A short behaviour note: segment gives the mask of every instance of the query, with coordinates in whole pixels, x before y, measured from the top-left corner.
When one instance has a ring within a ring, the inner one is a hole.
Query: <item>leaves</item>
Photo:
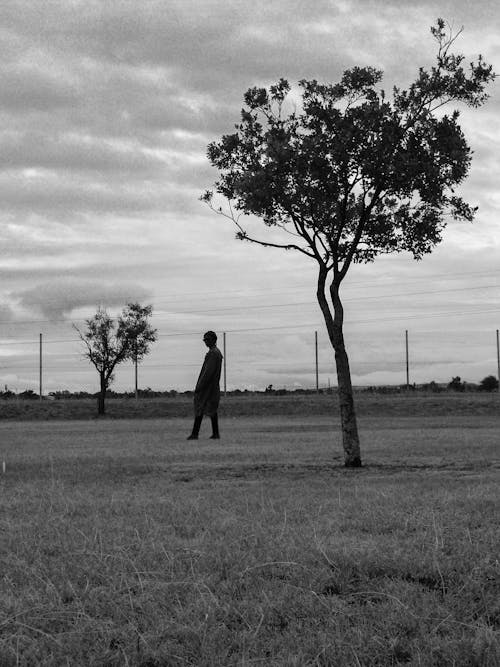
[[[131,359],[140,361],[148,353],[150,344],[156,341],[157,337],[157,330],[152,328],[148,321],[152,314],[152,305],[143,307],[136,303],[129,303],[122,313],[118,320],[118,326],[117,337],[127,341],[130,349],[128,354]]]
[[[256,109],[260,107],[264,107],[268,105],[269,100],[267,90],[264,88],[259,88],[255,87],[248,90],[245,94],[244,98],[245,102],[250,109]]]
[[[73,324],[85,346],[84,356],[93,364],[108,386],[113,382],[113,372],[116,366],[126,360],[134,359],[140,360],[148,353],[150,344],[157,340],[157,331],[150,326],[148,320],[152,313],[152,306],[142,306],[137,303],[128,303],[116,321],[112,319],[105,309],[100,307],[92,318],[85,320],[86,330],[82,332]]]
[[[275,247],[296,249],[315,258],[320,264],[342,279],[352,261],[372,261],[378,254],[407,251],[419,258],[439,244],[448,214],[457,220],[472,221],[475,209],[454,194],[454,188],[464,180],[470,167],[471,152],[458,123],[459,115],[456,110],[445,116],[435,112],[447,103],[463,103],[475,108],[487,99],[486,87],[494,78],[493,69],[480,58],[465,69],[463,55],[450,53],[456,37],[439,18],[431,31],[438,44],[436,63],[431,69],[420,68],[415,80],[407,90],[394,89],[392,100],[377,88],[383,72],[371,67],[354,67],[346,71],[337,84],[322,84],[315,80],[302,80],[299,84],[302,94],[301,108],[284,115],[283,108],[291,85],[283,78],[269,88],[251,87],[244,96],[245,105],[235,132],[208,146],[208,158],[221,176],[215,186],[216,192],[232,202],[229,213],[218,211],[238,224],[237,238]],[[300,237],[305,244],[275,243],[276,231],[271,241],[248,234],[239,221],[240,213],[259,216],[267,227]],[[208,191],[200,198],[215,210],[212,192]]]

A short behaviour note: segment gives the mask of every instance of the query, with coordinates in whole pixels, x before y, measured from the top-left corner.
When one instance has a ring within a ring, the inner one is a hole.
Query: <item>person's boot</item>
[[[220,439],[219,429],[218,422],[218,415],[216,414],[212,416],[211,415],[212,430],[212,434],[209,439]]]
[[[190,435],[188,436],[187,440],[197,440],[203,417],[203,415],[195,417],[195,418],[192,431]]]

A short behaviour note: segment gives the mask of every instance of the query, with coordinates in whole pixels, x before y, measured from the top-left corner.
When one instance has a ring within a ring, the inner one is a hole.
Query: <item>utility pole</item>
[[[406,379],[407,391],[409,391],[409,356],[408,335],[408,330],[406,330],[405,332],[405,336],[406,358]]]
[[[497,375],[498,381],[498,390],[500,393],[500,348],[499,335],[499,331],[497,328],[496,332],[496,336],[497,356],[497,367],[498,377]]]
[[[224,392],[224,396],[228,395],[227,394],[226,375],[226,334],[224,331],[223,336],[223,376]]]
[[[136,356],[135,361],[135,398],[137,402],[138,400],[138,361]]]
[[[39,398],[41,402],[43,394],[42,391],[42,333],[40,333],[39,336]]]
[[[319,383],[318,362],[318,333],[319,332],[315,331],[315,366],[316,388],[316,393],[319,393]]]
[[[134,357],[135,375],[135,397],[136,403],[138,400],[138,365],[137,344],[137,339],[135,339],[135,353]]]

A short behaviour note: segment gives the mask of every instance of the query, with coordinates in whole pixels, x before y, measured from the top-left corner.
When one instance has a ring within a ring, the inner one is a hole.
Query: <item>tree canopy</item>
[[[266,245],[298,250],[321,263],[339,279],[344,277],[351,262],[370,262],[379,254],[408,250],[418,260],[439,242],[448,216],[458,220],[473,220],[475,209],[454,192],[466,176],[471,162],[471,152],[459,124],[459,111],[436,113],[449,102],[461,102],[476,108],[488,98],[484,86],[493,79],[492,68],[481,59],[465,68],[463,56],[449,53],[456,36],[447,33],[444,20],[440,19],[431,31],[438,43],[437,63],[429,71],[421,67],[415,82],[406,90],[394,87],[391,100],[379,86],[383,72],[372,67],[355,67],[345,72],[338,84],[322,84],[315,80],[300,80],[302,103],[300,109],[285,113],[286,100],[291,85],[283,78],[269,88],[251,87],[244,96],[245,104],[237,131],[208,146],[208,158],[221,174],[215,189],[231,202],[231,210],[261,217],[267,226],[281,229],[294,237],[283,242],[250,237],[236,215],[231,216],[239,226],[238,238]],[[213,192],[207,191],[202,199],[212,204]]]

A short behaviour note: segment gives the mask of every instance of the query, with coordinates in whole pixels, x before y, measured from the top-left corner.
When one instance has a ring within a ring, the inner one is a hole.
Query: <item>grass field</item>
[[[500,396],[498,392],[486,393],[413,393],[385,394],[365,392],[355,393],[355,405],[359,417],[380,415],[408,417],[412,416],[481,415],[500,416]],[[338,419],[338,403],[336,394],[293,394],[283,395],[261,394],[228,395],[222,398],[220,412],[223,417],[305,415],[329,415],[334,419]],[[65,399],[52,401],[24,400],[17,399],[0,400],[0,420],[41,420],[92,419],[96,417],[97,399]],[[184,394],[173,397],[149,398],[137,401],[133,398],[109,398],[106,402],[106,417],[113,419],[140,419],[192,417],[192,399]]]
[[[0,473],[0,665],[130,665],[146,667],[194,665],[492,665],[500,665],[499,458],[500,416],[484,405],[452,415],[450,405],[407,415],[386,400],[385,409],[361,409],[360,422],[364,468],[345,470],[335,416],[299,414],[270,414],[267,408],[258,416],[237,416],[226,409],[220,442],[208,440],[208,424],[203,424],[199,442],[186,442],[190,418],[24,421],[5,420],[0,423],[0,459],[6,463],[5,475]]]

